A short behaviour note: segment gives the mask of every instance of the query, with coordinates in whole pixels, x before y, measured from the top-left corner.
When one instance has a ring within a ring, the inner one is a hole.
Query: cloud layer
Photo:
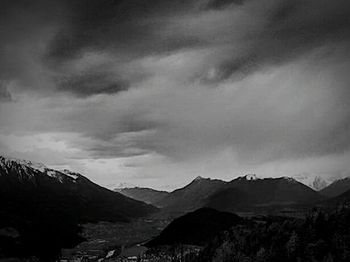
[[[168,184],[182,183],[199,174],[228,179],[245,172],[256,172],[266,176],[310,174],[331,177],[348,175],[350,168],[344,161],[344,156],[349,154],[350,93],[349,89],[350,3],[345,0],[334,1],[318,0],[297,1],[277,0],[200,0],[184,1],[152,0],[32,1],[31,5],[23,1],[1,1],[0,26],[0,149],[6,153],[33,158],[39,161],[48,160],[43,156],[51,154],[56,161],[48,161],[54,165],[71,166],[87,173],[99,182],[106,184],[117,183],[121,180],[162,187]],[[30,149],[20,144],[28,144],[30,140],[37,141]],[[292,167],[297,162],[303,169]],[[320,164],[320,159],[329,166]],[[57,142],[64,146],[57,148]],[[105,167],[98,161],[105,161]]]

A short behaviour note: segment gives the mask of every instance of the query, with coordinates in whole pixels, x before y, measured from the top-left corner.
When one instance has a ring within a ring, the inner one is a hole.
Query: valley
[[[106,261],[103,258],[115,259],[119,256],[139,256],[146,248],[140,245],[141,244],[158,235],[170,222],[169,220],[146,218],[142,219],[138,219],[129,223],[118,223],[104,222],[84,224],[83,226],[82,235],[86,240],[75,247],[71,249],[63,249],[62,252],[61,261],[70,261],[74,260],[81,261],[94,261],[101,259],[100,261]]]

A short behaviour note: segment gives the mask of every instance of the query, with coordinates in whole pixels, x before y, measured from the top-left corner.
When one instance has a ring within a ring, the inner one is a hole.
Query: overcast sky
[[[317,175],[329,181],[350,175],[350,0],[344,0],[75,0],[1,0],[0,6],[0,154],[41,162],[56,168],[66,168],[81,172],[97,183],[110,187],[123,183],[169,190],[185,184],[198,175],[229,180],[247,173],[255,173],[261,177],[293,176],[307,184]]]

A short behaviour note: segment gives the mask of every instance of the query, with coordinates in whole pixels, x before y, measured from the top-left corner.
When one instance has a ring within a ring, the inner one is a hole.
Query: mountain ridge
[[[189,212],[202,207],[210,207],[225,211],[237,211],[237,209],[251,209],[257,206],[261,207],[280,206],[287,206],[313,203],[324,199],[321,195],[311,188],[291,177],[265,178],[260,178],[254,174],[249,174],[235,178],[227,182],[222,180],[209,178],[197,177],[184,187],[175,190],[171,192],[164,198],[156,204],[160,207],[162,207],[164,212],[176,212],[180,213]]]
[[[255,179],[253,180],[249,179],[245,176],[239,177],[227,183],[225,187],[215,193],[206,199],[206,206],[218,209],[224,211],[241,211],[261,207],[267,208],[275,206],[288,206],[296,204],[306,204],[316,202],[322,199],[322,196],[312,189],[305,185],[290,177],[269,178]]]
[[[184,187],[175,190],[171,192],[164,198],[156,204],[166,210],[172,211],[176,211],[185,212],[192,211],[202,206],[203,200],[222,186],[227,182],[217,179],[197,177]]]
[[[123,195],[100,186],[96,184],[81,174],[67,170],[60,171],[49,168],[42,164],[34,163],[30,161],[7,158],[0,156],[0,178],[2,181],[2,189],[7,192],[10,191],[3,188],[5,184],[9,186],[9,189],[16,186],[19,191],[22,187],[26,187],[26,190],[32,189],[33,190],[50,190],[51,195],[55,193],[64,198],[62,192],[64,192],[68,195],[77,197],[78,203],[82,197],[87,204],[90,201],[97,201],[93,198],[105,197],[105,200],[101,202],[102,204],[109,201],[117,201],[126,202],[131,205],[136,205],[140,210],[145,209],[146,211],[148,206],[144,203],[131,199]],[[120,205],[121,210],[120,214],[126,218],[129,215],[133,216],[133,212],[137,216],[136,214],[141,215],[143,211],[139,212],[129,211],[122,210],[127,206],[124,203]]]
[[[346,177],[341,179],[336,180],[332,183],[326,187],[319,191],[322,195],[329,197],[335,197],[344,193],[348,190],[350,190],[350,177]]]

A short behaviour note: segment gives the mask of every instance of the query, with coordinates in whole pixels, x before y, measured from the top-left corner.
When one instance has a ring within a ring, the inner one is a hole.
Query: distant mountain
[[[187,214],[176,219],[172,222],[162,231],[160,235],[147,243],[146,246],[151,247],[162,245],[183,244],[203,246],[210,240],[221,231],[225,230],[242,222],[244,220],[235,214],[226,212],[222,212],[209,208],[202,208]]]
[[[290,177],[270,178],[259,179],[255,174],[250,174],[245,176],[239,177],[229,182],[213,179],[198,177],[185,187],[175,190],[156,204],[163,208],[163,213],[182,213],[189,212],[202,207],[209,207],[224,211],[251,211],[257,209],[269,209],[277,207],[281,207],[297,205],[308,205],[322,200],[325,198],[314,190]]]
[[[321,194],[328,197],[335,197],[342,194],[348,190],[350,190],[350,177],[348,177],[346,178],[340,179],[335,181],[331,184],[320,191],[320,195]]]
[[[158,203],[164,198],[169,195],[169,192],[164,191],[160,191],[149,188],[135,187],[131,187],[133,188],[117,188],[113,190],[117,192],[118,192],[128,197],[150,204],[157,206],[157,202]]]
[[[200,177],[195,178],[191,183],[184,187],[176,190],[172,192],[167,196],[155,204],[167,210],[173,211],[184,212],[192,211],[201,207],[203,207],[204,202],[203,201],[219,189],[221,189],[226,183],[225,181],[214,179],[204,178]]]
[[[205,206],[215,208],[219,210],[230,211],[242,211],[251,210],[257,208],[267,209],[276,206],[287,206],[299,204],[306,204],[313,203],[322,199],[322,196],[315,191],[303,184],[291,178],[286,177],[276,178],[269,178],[259,179],[255,177],[245,176],[233,180],[225,185],[225,187],[208,197],[205,202]]]
[[[313,181],[310,185],[310,187],[317,191],[319,191],[325,188],[326,186],[327,188],[327,182],[320,177],[318,176],[316,176]]]
[[[24,244],[15,251],[20,255],[22,249],[23,254],[43,255],[43,256],[58,252],[62,245],[68,246],[76,244],[80,240],[78,236],[79,229],[77,225],[81,223],[103,221],[122,221],[126,222],[133,218],[144,216],[158,210],[154,207],[99,186],[80,174],[66,170],[62,171],[53,170],[41,164],[37,164],[27,161],[7,158],[0,156],[0,228],[12,228],[18,231],[22,239],[14,241]]]

